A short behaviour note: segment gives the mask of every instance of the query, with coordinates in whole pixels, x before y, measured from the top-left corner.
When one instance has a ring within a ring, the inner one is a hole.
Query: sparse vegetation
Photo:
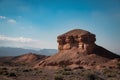
[[[106,77],[116,77],[116,73],[113,69],[113,71],[109,69],[105,69],[104,68],[103,73]]]
[[[69,68],[65,68],[61,70],[59,70],[55,73],[57,74],[68,75],[69,75],[73,74],[71,69]]]
[[[8,77],[16,77],[16,74],[12,72],[8,74]]]
[[[6,61],[2,64],[10,66],[13,64],[11,62],[7,61]]]
[[[63,80],[63,76],[60,75],[56,75],[54,78],[54,80]]]
[[[3,67],[4,68],[0,68],[3,70],[7,70],[7,68]]]
[[[90,74],[90,73],[86,75],[86,79],[89,80],[95,80],[96,78],[97,77],[93,74]]]
[[[0,75],[8,75],[8,73],[7,68],[3,67],[4,68],[0,68]]]
[[[8,71],[0,71],[0,75],[8,75]]]
[[[72,72],[65,71],[61,73],[63,74],[61,75],[70,75],[71,73]]]
[[[64,71],[71,71],[71,69],[69,68],[64,68]]]
[[[13,79],[11,80],[15,80],[14,77],[15,78],[18,80],[21,80],[18,78],[22,77],[20,78],[24,78],[24,80],[34,80],[34,78],[38,79],[39,77],[39,80],[108,80],[106,79],[111,80],[119,80],[120,76],[119,75],[120,71],[118,70],[104,69],[100,71],[93,70],[79,69],[71,70],[70,68],[66,68],[58,70],[50,70],[38,69],[34,69],[27,67],[29,68],[25,67],[14,67],[16,68],[11,67],[9,68],[5,67],[1,67],[0,70],[0,76],[4,76],[8,78],[8,79],[9,80],[9,78],[14,78]]]
[[[120,69],[120,61],[117,65],[118,69]]]
[[[33,70],[31,69],[27,69],[23,70],[23,72],[29,72]]]

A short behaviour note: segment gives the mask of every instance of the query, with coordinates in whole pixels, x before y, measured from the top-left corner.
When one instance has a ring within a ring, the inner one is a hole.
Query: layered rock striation
[[[86,53],[91,53],[93,50],[95,46],[95,42],[96,40],[95,35],[87,31],[85,31],[80,29],[77,29],[70,31],[64,34],[58,36],[57,38],[58,46],[58,50],[60,51],[65,50],[69,50],[73,48],[77,48],[80,49],[81,52]]]

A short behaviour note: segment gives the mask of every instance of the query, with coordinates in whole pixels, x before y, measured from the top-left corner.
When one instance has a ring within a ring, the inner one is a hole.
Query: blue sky
[[[96,44],[98,44],[114,52],[120,53],[120,44],[119,46],[120,39],[120,35],[119,37],[120,31],[120,0],[0,0],[0,45],[3,46],[15,47],[30,48],[56,48],[57,50],[57,45],[56,38],[58,35],[63,33],[72,29],[76,29],[77,28],[87,30],[97,35],[96,39],[97,38]]]

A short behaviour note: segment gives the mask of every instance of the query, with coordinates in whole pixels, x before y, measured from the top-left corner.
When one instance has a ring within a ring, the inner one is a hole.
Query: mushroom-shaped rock
[[[72,30],[64,34],[60,35],[57,37],[58,47],[59,51],[73,49],[71,48],[76,48],[80,49],[81,52],[87,53],[91,53],[93,51],[95,44],[95,39],[96,41],[95,35],[87,31],[80,29],[75,29],[73,30]]]

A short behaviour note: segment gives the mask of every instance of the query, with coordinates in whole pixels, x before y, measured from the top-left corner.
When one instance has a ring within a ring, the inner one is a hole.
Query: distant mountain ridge
[[[57,53],[57,49],[42,49],[38,50],[30,49],[19,48],[7,47],[0,47],[0,56],[16,56],[21,55],[27,53],[33,53],[47,55],[51,55]]]

